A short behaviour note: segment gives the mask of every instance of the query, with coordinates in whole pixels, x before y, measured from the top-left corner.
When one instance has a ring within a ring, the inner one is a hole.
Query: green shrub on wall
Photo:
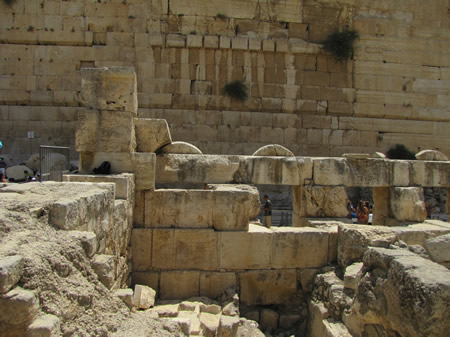
[[[240,101],[244,101],[247,100],[248,96],[247,91],[247,86],[241,81],[236,80],[225,85],[224,90],[225,95],[226,95],[232,98]]]
[[[353,58],[354,52],[354,41],[359,38],[358,32],[354,30],[348,30],[347,28],[342,31],[337,31],[329,35],[323,43],[323,48],[327,51],[331,53],[335,59],[339,61],[343,61],[348,59]]]
[[[405,145],[401,144],[396,144],[396,145],[392,147],[387,151],[386,156],[390,159],[397,159],[414,160],[416,159],[415,154],[408,149]]]

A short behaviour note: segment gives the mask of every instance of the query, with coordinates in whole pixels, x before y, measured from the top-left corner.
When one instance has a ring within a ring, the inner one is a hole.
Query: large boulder
[[[429,239],[424,242],[424,247],[433,260],[434,261],[439,263],[444,262],[450,262],[450,234],[446,234],[448,235],[444,235]]]
[[[358,286],[352,308],[352,312],[356,313],[365,327],[365,331],[370,326],[375,325],[389,333],[382,336],[408,336],[412,337],[433,336],[447,336],[449,329],[449,321],[450,283],[449,272],[446,268],[421,257],[407,250],[397,249],[371,248],[366,253],[363,260],[365,274]],[[359,335],[369,335],[364,333]]]
[[[411,221],[420,222],[426,220],[426,212],[423,192],[423,188],[413,187],[393,187],[390,192],[390,206],[392,215],[396,220],[401,221]]]

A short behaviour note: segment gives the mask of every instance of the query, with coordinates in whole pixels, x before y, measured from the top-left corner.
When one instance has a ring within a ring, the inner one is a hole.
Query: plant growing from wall
[[[405,145],[401,144],[396,144],[396,145],[392,147],[387,151],[386,156],[390,159],[400,159],[411,160],[415,160],[415,154],[408,149]]]
[[[350,30],[346,28],[342,31],[336,31],[328,36],[323,43],[323,47],[326,51],[330,52],[337,61],[343,61],[348,59],[353,58],[354,52],[354,41],[359,38],[359,33],[355,30]]]
[[[232,98],[240,101],[244,101],[247,100],[248,96],[247,91],[247,86],[241,81],[238,80],[227,83],[224,87],[224,94]]]

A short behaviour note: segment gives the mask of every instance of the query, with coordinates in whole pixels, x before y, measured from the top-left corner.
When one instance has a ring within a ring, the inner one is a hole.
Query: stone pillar
[[[306,205],[304,195],[304,185],[297,185],[293,187],[293,202],[292,225],[294,227],[304,227],[307,225],[306,218]]]
[[[76,132],[76,149],[80,154],[80,171],[87,170],[90,165],[84,165],[84,160],[99,152],[108,153],[130,153],[135,151],[136,145],[134,119],[137,115],[137,92],[136,75],[133,68],[119,67],[111,68],[85,68],[81,70],[81,99],[87,109],[79,111]]]
[[[372,225],[385,225],[389,216],[390,187],[373,187],[373,196],[374,204]]]

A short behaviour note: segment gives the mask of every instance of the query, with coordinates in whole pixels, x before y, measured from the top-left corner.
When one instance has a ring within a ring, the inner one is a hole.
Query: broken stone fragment
[[[21,277],[23,272],[24,262],[22,256],[17,255],[13,256],[8,256],[0,259],[0,294],[6,293],[19,281]]]
[[[200,149],[193,145],[185,142],[177,141],[178,142],[173,142],[160,148],[157,153],[166,154],[202,154],[202,152]]]
[[[115,279],[115,257],[111,255],[98,254],[93,258],[92,263],[92,267],[98,276],[100,281],[109,289],[113,286]]]
[[[415,155],[415,156],[417,160],[434,161],[448,161],[448,159],[446,155],[439,151],[435,150],[423,150],[419,152]]]
[[[55,337],[61,335],[60,326],[60,319],[56,316],[49,314],[48,314],[37,317],[33,322],[28,328],[28,337]]]
[[[216,336],[216,333],[219,326],[220,321],[220,317],[219,315],[203,312],[201,312],[199,317],[200,321],[200,325],[203,333],[203,336],[208,337],[212,337]]]
[[[235,303],[231,302],[224,306],[224,307],[222,311],[223,314],[229,316],[239,316],[239,308]]]
[[[0,296],[0,325],[3,323],[13,325],[30,324],[37,314],[39,309],[39,303],[33,291],[27,290],[17,287],[7,293]]]
[[[137,149],[138,152],[156,152],[160,148],[172,142],[171,133],[170,135],[169,127],[165,119],[153,119],[135,118],[134,122],[135,126]]]
[[[433,238],[429,239],[424,242],[424,247],[433,260],[434,261],[439,263],[446,262],[450,261],[450,234],[443,235]]]
[[[98,247],[96,234],[92,232],[82,231],[69,231],[68,233],[72,236],[79,240],[80,240],[82,246],[87,256],[90,258],[97,252],[97,247]]]
[[[234,337],[236,336],[240,321],[238,317],[226,316],[223,315],[220,317],[220,321],[216,336],[219,337]]]
[[[139,309],[149,309],[150,307],[154,306],[155,303],[156,291],[151,288],[147,286],[137,284],[135,287],[133,300],[133,304]]]
[[[345,288],[349,288],[355,290],[359,281],[362,276],[362,272],[363,264],[364,263],[360,262],[359,263],[355,263],[346,267],[344,277],[344,286]]]
[[[114,295],[121,299],[128,307],[128,308],[132,309],[134,305],[133,306],[133,301],[134,297],[133,290],[129,288],[125,289],[117,289],[114,293]]]

